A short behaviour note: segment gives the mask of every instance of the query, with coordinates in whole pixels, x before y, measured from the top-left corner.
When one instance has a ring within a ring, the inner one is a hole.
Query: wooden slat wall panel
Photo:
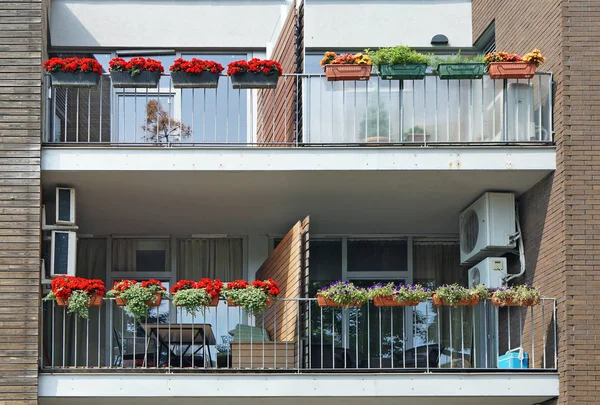
[[[0,3],[0,309],[0,404],[37,404],[38,363],[39,343],[39,294],[40,220],[40,136],[42,128],[42,78],[41,65],[45,56],[48,2],[44,0],[15,0]]]
[[[257,142],[268,144],[282,144],[282,146],[291,146],[295,140],[295,122],[296,106],[295,102],[296,88],[296,79],[291,77],[281,78],[276,90],[258,90],[257,107]],[[272,54],[271,59],[276,60],[281,64],[284,73],[296,73],[295,31],[297,16],[296,8],[292,7],[287,17]]]
[[[303,232],[308,232],[308,217],[304,221],[296,223],[280,242],[260,268],[256,275],[256,279],[266,279],[270,277],[279,283],[281,291],[279,298],[297,299],[302,296],[303,285],[302,284],[304,268],[304,243],[305,237]],[[279,342],[288,341],[297,341],[300,327],[300,301],[287,301],[277,300],[274,305],[261,316],[257,317],[257,325],[262,325],[269,333],[273,339]]]

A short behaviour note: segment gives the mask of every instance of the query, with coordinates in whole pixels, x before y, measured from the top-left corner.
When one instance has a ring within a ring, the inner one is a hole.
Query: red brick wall
[[[537,46],[549,58],[542,68],[553,72],[556,85],[555,94],[554,125],[557,154],[557,171],[520,197],[526,247],[527,278],[541,287],[545,295],[558,297],[560,395],[558,404],[600,404],[600,326],[600,316],[594,306],[600,295],[600,210],[600,131],[595,117],[600,116],[600,89],[594,70],[600,55],[595,49],[600,45],[600,2],[571,0],[534,0],[497,2],[489,0],[473,0],[473,32],[475,40],[491,22],[495,22],[497,48],[522,54]]]

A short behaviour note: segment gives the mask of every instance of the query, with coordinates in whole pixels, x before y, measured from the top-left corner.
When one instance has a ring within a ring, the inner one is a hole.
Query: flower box
[[[457,304],[452,305],[448,303],[442,298],[438,298],[436,294],[433,294],[432,298],[433,302],[433,305],[438,307],[441,306],[452,306],[456,307],[461,306],[475,306],[479,302],[479,298],[478,297],[474,297],[470,299],[461,300],[456,303]]]
[[[129,71],[112,71],[110,72],[113,88],[153,88],[158,86],[161,74],[159,71],[142,71],[133,77]]]
[[[417,301],[404,301],[398,302],[394,296],[377,296],[373,298],[375,306],[380,307],[399,307],[412,306],[416,306],[421,302]]]
[[[158,292],[157,293],[153,293],[153,294],[155,297],[154,301],[150,300],[146,301],[146,305],[149,307],[156,307],[160,306],[162,299],[162,293]]]
[[[115,301],[116,305],[122,307],[126,305],[126,300],[117,296],[116,298],[115,296]]]
[[[55,71],[50,73],[53,87],[74,88],[91,88],[98,86],[100,75],[95,72],[71,72]]]
[[[279,76],[278,74],[274,73],[267,75],[263,73],[247,72],[241,72],[230,76],[233,89],[272,89],[277,87]]]
[[[175,88],[218,88],[219,74],[205,71],[198,73],[187,73],[183,71],[172,71],[171,76],[174,89]]]
[[[341,304],[337,304],[336,302],[329,298],[323,297],[321,294],[317,295],[317,301],[319,306],[322,307],[360,307],[364,304],[360,303],[352,303],[345,305]]]
[[[488,70],[490,78],[495,79],[530,79],[534,77],[536,70],[536,66],[534,63],[522,62],[493,62],[488,65]]]
[[[485,63],[440,63],[437,67],[439,78],[443,80],[472,79],[480,79],[483,77],[485,70]]]
[[[355,64],[329,64],[324,66],[327,81],[367,81],[371,77],[372,65],[362,64],[361,65]]]
[[[383,64],[379,66],[379,70],[381,75],[381,78],[387,80],[419,80],[424,79],[427,67],[427,63],[421,64]]]
[[[510,299],[502,300],[496,297],[492,294],[491,301],[491,303],[495,306],[499,307],[518,306],[526,307],[538,305],[539,304],[539,300],[525,300],[521,302],[514,301]]]
[[[91,294],[89,303],[86,305],[89,307],[100,307],[102,304],[103,300],[103,296],[96,293],[92,293],[94,294]],[[58,297],[56,297],[56,302],[58,306],[63,307],[68,306],[69,302],[69,300]]]

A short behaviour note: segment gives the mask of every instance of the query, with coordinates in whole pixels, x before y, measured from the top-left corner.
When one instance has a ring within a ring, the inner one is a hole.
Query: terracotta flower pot
[[[317,301],[319,306],[322,307],[359,307],[363,305],[360,303],[351,303],[346,305],[340,304],[338,304],[331,299],[324,297],[321,295],[317,295]]]
[[[228,306],[233,307],[238,307],[242,305],[238,304],[231,299],[228,298],[227,300]]]
[[[402,301],[400,302],[396,300],[394,296],[378,296],[374,298],[374,302],[375,306],[380,307],[396,307],[413,306],[417,306],[419,303],[419,301]]]
[[[372,65],[337,64],[332,64],[328,65],[325,65],[326,81],[364,81],[369,80],[371,73]]]
[[[461,306],[475,306],[479,302],[479,298],[477,297],[472,298],[459,301],[456,304],[452,305],[448,304],[443,298],[438,298],[436,294],[433,294],[432,298],[434,307],[435,306],[452,306],[456,307]]]
[[[270,307],[272,306],[274,302],[273,300],[273,296],[269,295],[268,296],[265,306],[266,304],[266,307]]]
[[[534,77],[536,69],[536,65],[532,63],[522,62],[491,62],[488,67],[489,76],[493,79],[530,79]]]
[[[117,306],[121,306],[121,307],[126,305],[126,300],[122,298],[117,296],[116,298],[115,296],[115,301]]]
[[[103,301],[103,296],[96,294],[92,294],[90,298],[90,302],[88,304],[89,307],[99,307],[102,305]]]
[[[523,303],[516,302],[510,299],[502,300],[496,297],[493,293],[491,299],[492,305],[499,307],[518,306],[528,307],[529,306],[534,306],[539,304],[539,300],[530,300],[522,302]]]
[[[162,293],[158,292],[153,294],[155,297],[155,299],[153,303],[151,300],[146,301],[146,304],[150,307],[156,307],[160,306],[162,299]]]
[[[219,303],[219,295],[212,297],[211,301],[208,306],[211,307],[217,307]]]
[[[59,297],[56,297],[56,301],[57,305],[61,307],[68,306],[68,299],[64,299]]]

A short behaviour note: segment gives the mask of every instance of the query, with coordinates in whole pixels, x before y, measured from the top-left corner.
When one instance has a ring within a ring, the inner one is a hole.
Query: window
[[[114,238],[112,244],[112,264],[113,272],[166,272],[170,271],[170,260],[169,247],[170,241],[167,239],[142,239]]]
[[[406,240],[389,240],[367,239],[354,239],[348,241],[348,272],[396,272],[400,271],[404,272],[408,270],[407,265],[407,244]]]

